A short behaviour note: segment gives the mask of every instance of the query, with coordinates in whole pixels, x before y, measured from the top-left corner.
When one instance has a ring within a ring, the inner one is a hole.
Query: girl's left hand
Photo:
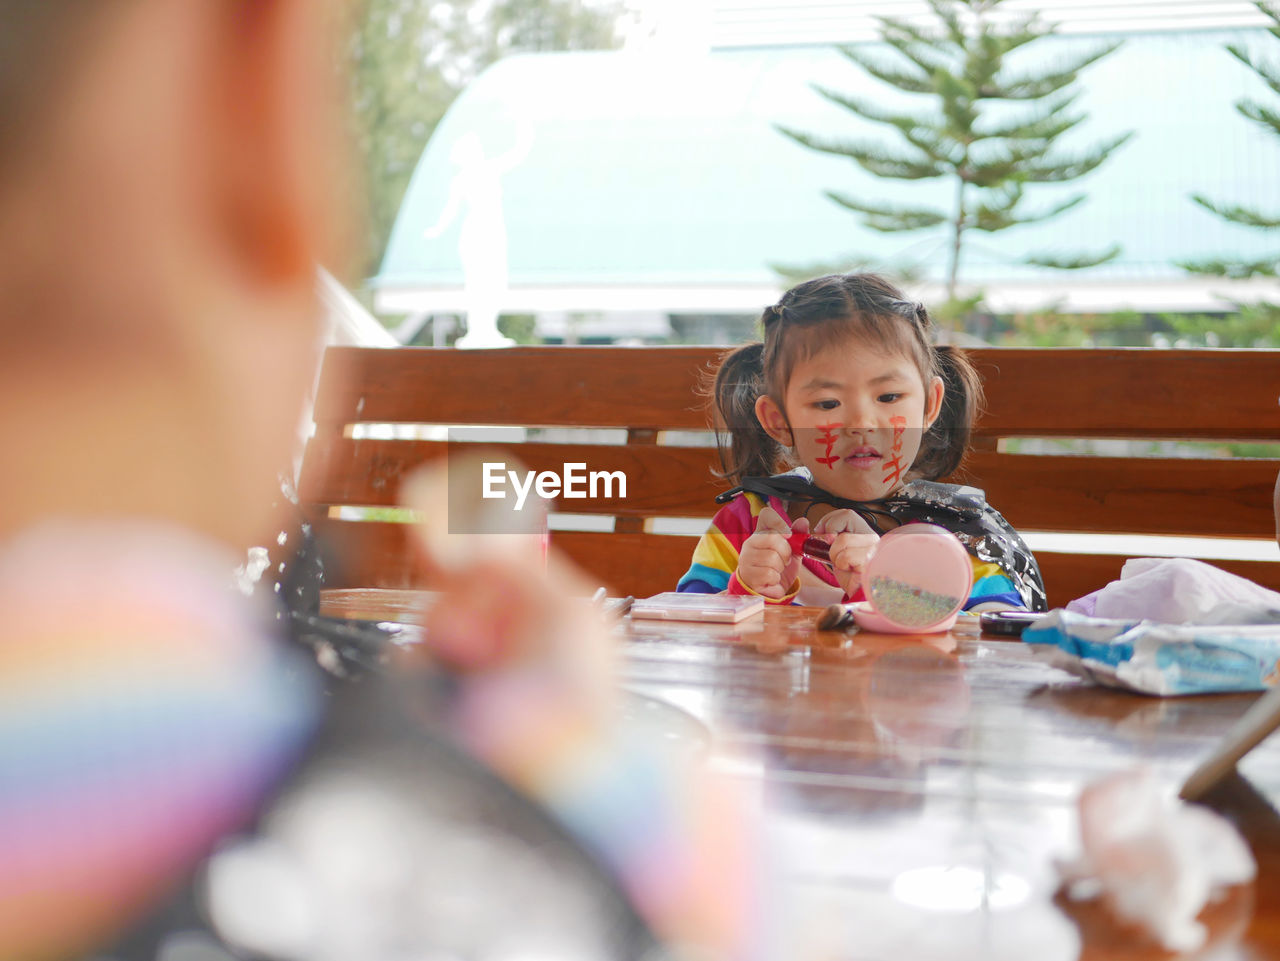
[[[823,516],[813,528],[813,534],[829,542],[830,546],[829,556],[837,580],[848,598],[860,588],[862,571],[870,552],[878,542],[879,537],[861,516],[849,509],[837,509]]]

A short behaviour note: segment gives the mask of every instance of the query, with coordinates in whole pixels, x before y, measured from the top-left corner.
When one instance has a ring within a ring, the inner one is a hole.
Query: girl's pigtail
[[[763,429],[755,413],[756,400],[765,392],[763,364],[763,343],[755,342],[739,347],[725,354],[718,368],[710,391],[715,414],[717,442],[722,469],[717,475],[737,484],[745,476],[767,476],[774,473],[781,451],[778,445]]]
[[[951,345],[933,347],[935,372],[944,382],[944,396],[939,416],[923,437],[920,450],[912,467],[913,474],[924,479],[934,480],[949,476],[960,467],[970,442],[973,424],[983,401],[983,394],[980,376],[964,351]]]

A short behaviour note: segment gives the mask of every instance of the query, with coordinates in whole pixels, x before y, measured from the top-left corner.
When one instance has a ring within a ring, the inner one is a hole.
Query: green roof
[[[876,233],[822,194],[830,188],[872,200],[945,204],[951,188],[941,182],[902,182],[874,178],[847,160],[807,150],[776,131],[775,123],[832,136],[891,138],[888,133],[831,104],[811,89],[814,82],[886,101],[892,94],[829,47],[779,47],[717,51],[677,61],[629,51],[516,56],[496,63],[463,92],[437,128],[414,173],[375,284],[381,291],[459,289],[462,279],[457,222],[435,240],[422,236],[443,210],[456,168],[451,158],[461,137],[474,133],[490,157],[514,148],[522,124],[533,137],[526,156],[502,178],[511,288],[770,288],[778,284],[771,263],[812,263],[860,254],[890,270],[908,262],[936,280],[946,268],[946,239],[940,232]],[[1258,78],[1222,48],[1233,40],[1264,51],[1273,40],[1262,30],[1130,35],[1119,50],[1082,73],[1080,107],[1090,118],[1063,140],[1080,148],[1130,129],[1136,136],[1095,172],[1074,184],[1028,188],[1028,201],[1046,203],[1083,189],[1089,200],[1054,221],[992,234],[973,234],[962,275],[970,283],[1036,282],[1051,277],[1056,283],[1162,282],[1185,277],[1173,261],[1223,255],[1251,257],[1279,248],[1277,237],[1227,224],[1188,200],[1191,192],[1280,212],[1280,139],[1268,136],[1232,108],[1239,98],[1275,99]],[[1122,256],[1107,266],[1066,274],[1016,264],[1027,252],[1096,250],[1122,244]],[[1107,39],[1071,37],[1040,42],[1041,57],[1055,58]]]

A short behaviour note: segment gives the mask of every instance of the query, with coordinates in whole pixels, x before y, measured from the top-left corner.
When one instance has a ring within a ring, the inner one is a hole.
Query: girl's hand
[[[753,591],[772,599],[781,599],[788,594],[798,575],[802,559],[801,555],[792,551],[787,539],[794,533],[808,533],[809,525],[805,517],[798,520],[790,527],[784,518],[773,509],[766,506],[759,514],[755,531],[745,541],[740,552],[737,573],[738,580]]]
[[[879,537],[861,516],[849,509],[837,509],[823,516],[813,529],[814,536],[821,536],[830,543],[829,557],[837,580],[847,597],[853,595],[861,585],[862,571],[870,552],[878,542]]]

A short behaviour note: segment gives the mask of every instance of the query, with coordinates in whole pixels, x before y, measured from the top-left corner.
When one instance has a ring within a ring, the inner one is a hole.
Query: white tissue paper
[[[1059,865],[1069,897],[1076,901],[1100,898],[1118,920],[1142,927],[1169,951],[1191,951],[1203,945],[1208,933],[1197,917],[1211,901],[1220,900],[1228,887],[1249,882],[1256,876],[1256,864],[1244,840],[1230,823],[1207,808],[1183,802],[1170,792],[1162,789],[1148,771],[1140,770],[1115,775],[1086,787],[1079,800],[1081,856],[1077,862]]]
[[[1185,558],[1133,558],[1124,563],[1120,578],[1096,592],[1068,603],[1066,610],[1099,618],[1122,619],[1143,619],[1172,624],[1240,624],[1280,622],[1280,595],[1244,578],[1203,562]]]

